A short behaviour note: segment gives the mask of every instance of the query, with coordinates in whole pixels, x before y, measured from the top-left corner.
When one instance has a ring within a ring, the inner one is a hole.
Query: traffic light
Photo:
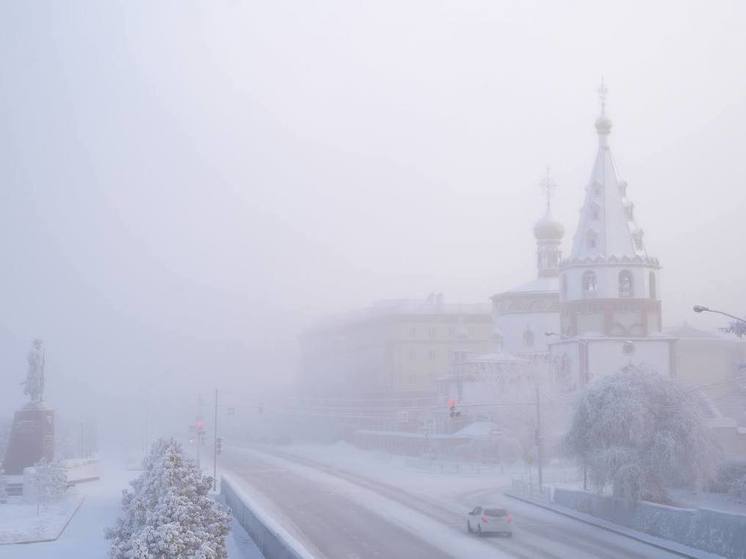
[[[223,441],[222,437],[218,437],[216,440],[216,454],[221,454],[222,452],[222,447]]]
[[[456,400],[452,399],[449,399],[448,402],[449,414],[451,418],[459,417],[462,413],[456,409],[456,404],[457,404]]]

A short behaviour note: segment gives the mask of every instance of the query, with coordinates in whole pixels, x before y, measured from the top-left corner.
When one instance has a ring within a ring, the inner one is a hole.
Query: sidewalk
[[[113,523],[119,511],[122,490],[128,486],[129,479],[135,476],[136,472],[130,472],[111,464],[103,463],[101,467],[101,480],[78,485],[76,490],[85,497],[83,504],[72,519],[60,538],[52,542],[0,546],[0,559],[56,559],[69,557],[77,559],[101,559],[108,556],[108,542],[104,537],[104,529]]]

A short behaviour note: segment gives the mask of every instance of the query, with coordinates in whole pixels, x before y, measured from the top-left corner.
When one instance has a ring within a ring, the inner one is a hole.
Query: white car
[[[467,516],[467,531],[479,535],[490,533],[512,536],[512,516],[506,509],[497,507],[485,506],[476,506]]]

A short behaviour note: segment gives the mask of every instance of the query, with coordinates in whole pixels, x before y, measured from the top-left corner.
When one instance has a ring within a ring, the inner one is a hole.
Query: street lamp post
[[[709,308],[705,306],[701,305],[693,305],[693,311],[697,313],[701,313],[706,312],[723,315],[736,321],[736,323],[740,325],[736,328],[735,333],[739,338],[743,336],[746,331],[746,319],[741,318],[737,316],[721,311]]]

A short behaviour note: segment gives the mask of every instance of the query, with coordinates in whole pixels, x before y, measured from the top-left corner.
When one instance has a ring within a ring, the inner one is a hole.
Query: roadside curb
[[[588,514],[578,512],[568,508],[544,502],[528,497],[516,495],[509,492],[502,492],[507,497],[533,505],[579,521],[629,538],[690,559],[724,559],[722,556],[674,542],[670,542],[662,538],[656,537],[600,519]]]
[[[25,545],[39,543],[44,543],[53,542],[59,539],[62,535],[85,501],[85,495],[79,501],[70,515],[55,537],[42,539],[24,540],[12,542],[0,543],[0,545]]]

